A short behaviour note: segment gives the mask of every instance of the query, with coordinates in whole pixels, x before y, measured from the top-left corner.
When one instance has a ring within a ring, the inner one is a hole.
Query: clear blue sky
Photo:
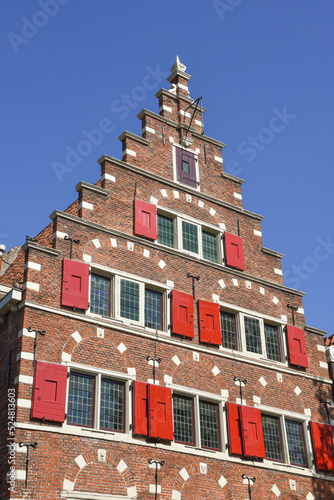
[[[305,291],[304,305],[307,325],[333,332],[334,229],[333,224],[333,159],[334,115],[333,102],[334,4],[332,0],[281,0],[275,3],[264,0],[170,0],[166,2],[154,0],[90,1],[69,0],[9,1],[1,0],[1,69],[1,199],[0,242],[9,247],[24,244],[26,234],[33,236],[49,223],[49,216],[54,209],[64,210],[76,197],[75,186],[80,180],[95,183],[101,170],[96,160],[103,154],[121,158],[121,144],[117,138],[125,129],[140,134],[140,121],[135,117],[143,107],[159,112],[155,93],[161,88],[170,86],[163,76],[149,79],[151,88],[143,92],[135,88],[142,86],[148,73],[154,71],[168,74],[177,53],[192,77],[189,84],[192,98],[203,96],[205,133],[227,144],[223,151],[224,169],[246,180],[243,186],[244,207],[265,216],[262,225],[264,246],[284,253],[283,266],[286,285]],[[87,132],[98,127],[106,117],[110,120],[108,129],[76,161],[77,165],[57,177],[54,168],[57,163],[68,166],[65,160],[68,150],[77,149]],[[125,93],[135,96],[131,103],[120,105]]]

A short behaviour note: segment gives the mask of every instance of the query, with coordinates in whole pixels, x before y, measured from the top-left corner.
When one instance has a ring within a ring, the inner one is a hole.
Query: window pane
[[[208,403],[203,401],[199,401],[200,424],[201,438],[201,446],[207,448],[215,449],[219,449],[218,426],[218,409],[216,404]]]
[[[92,377],[71,373],[70,376],[69,393],[68,410],[67,419],[68,423],[76,424],[84,426],[92,426],[93,400],[93,393],[94,379]]]
[[[261,336],[260,329],[260,324],[259,320],[254,318],[248,317],[244,317],[245,332],[246,340],[246,347],[247,351],[255,353],[262,354]]]
[[[186,250],[196,253],[198,253],[198,229],[195,225],[182,221],[182,233],[183,249]]]
[[[174,224],[173,219],[158,214],[157,219],[157,230],[158,242],[162,244],[174,248]]]
[[[182,160],[182,170],[184,173],[188,173],[188,174],[190,173],[189,162]]]
[[[162,330],[162,294],[159,292],[147,289],[145,291],[145,326],[151,328],[158,330]]]
[[[277,361],[280,361],[280,356],[278,340],[278,334],[277,327],[270,325],[265,324],[264,327],[265,338],[267,357],[269,359]]]
[[[265,415],[262,415],[262,421],[264,440],[265,446],[266,458],[273,460],[282,461],[282,454],[280,434],[279,425],[279,420],[278,418]]]
[[[101,379],[101,384],[100,416],[100,428],[118,431],[123,431],[124,397],[124,385],[125,384],[109,380]]]
[[[221,319],[222,341],[222,346],[226,348],[235,349],[237,348],[236,343],[235,315],[231,314],[221,311]]]
[[[121,279],[120,304],[120,313],[121,317],[129,319],[136,321],[139,321],[139,283],[137,283]]]
[[[289,451],[290,463],[296,465],[306,465],[305,453],[304,446],[302,428],[302,423],[286,420],[285,424]]]
[[[110,301],[110,279],[99,275],[91,274],[91,283],[90,306],[90,311],[97,314],[108,316],[110,315],[110,311],[109,307]]]
[[[194,444],[193,431],[193,416],[192,399],[173,395],[173,408],[174,430],[174,441],[189,444]]]
[[[202,240],[203,258],[209,260],[213,262],[217,262],[218,258],[217,253],[217,237],[215,234],[202,230]]]

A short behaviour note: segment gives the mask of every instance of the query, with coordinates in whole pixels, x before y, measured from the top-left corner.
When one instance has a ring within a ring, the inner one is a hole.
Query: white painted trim
[[[92,257],[91,256],[87,254],[83,254],[83,261],[86,263],[90,263],[92,261]]]
[[[80,343],[82,340],[82,336],[78,333],[80,332],[76,331],[72,333],[71,336],[77,343]]]
[[[115,182],[116,181],[115,176],[112,175],[107,173],[104,173],[101,178],[101,181],[107,180],[111,182]]]
[[[195,124],[201,127],[203,126],[203,125],[202,121],[200,121],[196,119],[195,120]]]
[[[321,368],[328,370],[328,363],[326,362],[320,361],[319,364]]]
[[[168,106],[164,105],[163,105],[159,107],[159,112],[164,111],[171,113],[172,112],[172,108]]]
[[[31,362],[34,358],[34,354],[29,352],[22,351],[18,353],[16,357],[16,361],[19,361],[21,359],[26,360],[30,360]]]
[[[156,133],[155,129],[153,129],[147,126],[146,126],[142,128],[142,133],[148,132],[154,134]]]
[[[67,237],[68,235],[69,234],[59,231],[57,231],[53,233],[53,239],[59,238],[60,239],[64,239],[66,235]]]
[[[80,455],[75,458],[75,462],[81,470],[82,469],[87,465],[87,464],[83,456],[81,455]]]
[[[317,350],[321,352],[326,352],[326,349],[324,345],[321,345],[317,344]]]
[[[36,333],[35,331],[31,331],[31,332],[26,329],[28,328],[22,328],[18,333],[18,338],[22,337],[20,336],[25,336],[30,338],[34,338],[36,337]]]
[[[236,199],[241,200],[242,200],[242,195],[236,192],[233,193],[233,194]]]
[[[16,376],[14,380],[14,385],[16,385],[18,383],[27,384],[32,385],[34,380],[34,377],[32,376],[25,375],[19,374],[21,375]]]
[[[283,271],[281,269],[275,268],[274,269],[274,273],[281,276],[283,275]]]
[[[255,236],[262,237],[262,232],[258,230],[254,229],[253,233],[254,233]]]
[[[38,271],[42,270],[41,269],[41,265],[37,263],[29,261],[25,263],[24,267],[25,271],[26,269],[30,269]]]
[[[91,240],[94,245],[97,249],[101,247],[101,244],[98,238]]]
[[[188,112],[186,112],[182,110],[180,110],[179,113],[179,115],[184,116],[187,118],[191,118],[191,114]]]
[[[94,210],[94,208],[93,204],[90,203],[85,201],[81,201],[83,202],[80,202],[78,206],[78,210],[83,209],[92,210],[90,211]]]
[[[215,160],[216,161],[222,164],[223,164],[223,160],[222,157],[215,156],[214,158]]]
[[[40,291],[40,284],[29,281],[26,281],[23,285],[22,289],[24,290],[26,289],[38,292]]]
[[[136,157],[137,155],[135,151],[129,149],[125,149],[123,152],[123,156],[127,155],[131,156]]]
[[[16,401],[16,406],[20,408],[25,408],[30,409],[31,407],[31,400],[24,399],[20,398],[19,397]]]

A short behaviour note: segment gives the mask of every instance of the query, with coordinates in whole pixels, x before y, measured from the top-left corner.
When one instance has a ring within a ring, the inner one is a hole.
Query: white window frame
[[[75,428],[87,431],[121,435],[131,435],[130,428],[130,415],[132,415],[132,402],[130,386],[133,380],[133,376],[117,372],[111,370],[99,369],[79,363],[70,362],[66,364],[70,369],[68,373],[67,386],[67,390],[66,409],[65,407],[66,418],[63,426],[67,427],[71,429]],[[95,379],[94,396],[93,405],[94,403],[93,423],[92,427],[87,427],[76,424],[72,424],[67,422],[70,381],[70,374],[72,373],[92,377]],[[124,431],[119,431],[103,429],[100,429],[100,413],[101,391],[101,382],[102,378],[122,383],[124,384]]]
[[[185,186],[191,189],[196,191],[200,191],[199,165],[199,161],[198,152],[191,149],[185,147],[173,142],[173,171],[174,181],[182,186]],[[188,185],[177,180],[177,165],[176,152],[176,148],[182,149],[183,150],[194,155],[195,161],[196,180],[197,184],[196,188]]]
[[[173,248],[180,251],[185,254],[192,256],[213,264],[224,264],[224,255],[222,242],[224,231],[218,227],[211,224],[200,221],[199,220],[174,211],[168,210],[158,206],[157,209],[158,214],[169,218],[173,220],[173,234],[174,246],[172,247],[157,242],[157,244],[165,248]],[[183,240],[182,221],[197,227],[198,247],[198,253],[187,250],[183,248]],[[212,261],[203,257],[203,230],[213,234],[216,238],[217,262]]]
[[[239,352],[242,354],[257,360],[262,360],[282,366],[287,366],[287,351],[286,340],[283,331],[286,321],[266,315],[228,304],[223,302],[219,302],[220,310],[235,315],[236,336],[237,348],[236,350],[220,346],[220,349],[229,352]],[[254,353],[246,350],[246,340],[244,319],[246,316],[258,320],[260,323],[260,330],[262,350],[262,354]],[[266,348],[264,326],[266,324],[277,327],[278,344],[280,355],[280,361],[273,360],[267,357],[267,352]]]
[[[156,332],[157,330],[149,327],[145,327],[145,289],[150,289],[162,293],[162,330],[158,330],[164,333],[168,333],[168,320],[170,313],[170,304],[168,299],[168,295],[171,290],[170,287],[164,284],[136,276],[132,274],[117,270],[108,268],[101,265],[95,264],[90,267],[90,274],[96,274],[111,279],[110,304],[110,317],[102,316],[90,311],[90,306],[86,313],[88,315],[105,319],[109,319],[127,325],[143,328],[149,331]],[[139,321],[125,318],[120,315],[120,285],[121,279],[139,284]],[[91,293],[91,278],[89,281],[89,298]]]
[[[266,415],[278,418],[279,422],[279,427],[282,444],[282,449],[283,461],[281,462],[269,459],[269,458],[264,459],[266,464],[272,464],[273,468],[277,464],[278,466],[283,465],[288,465],[291,467],[295,467],[298,469],[314,469],[313,460],[313,451],[311,438],[309,429],[308,428],[310,419],[300,414],[293,412],[285,411],[262,405],[257,405],[257,407],[261,412],[261,416]],[[291,420],[301,424],[302,430],[302,434],[304,445],[306,465],[291,464],[285,422],[287,420]]]
[[[182,386],[173,385],[172,394],[176,396],[192,399],[193,403],[193,416],[194,438],[194,445],[184,443],[180,443],[176,441],[173,441],[173,445],[177,447],[197,449],[201,450],[205,452],[222,453],[226,450],[226,443],[225,428],[223,420],[224,406],[227,398],[214,394],[205,392],[186,389]],[[220,445],[220,449],[214,449],[203,447],[201,445],[201,436],[200,421],[199,402],[201,400],[218,406],[218,416],[217,420],[218,424],[218,436]],[[173,421],[174,419],[174,407],[173,409]]]

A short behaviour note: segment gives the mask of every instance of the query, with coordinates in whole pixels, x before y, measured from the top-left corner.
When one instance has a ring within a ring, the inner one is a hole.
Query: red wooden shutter
[[[228,428],[229,450],[230,454],[236,454],[241,455],[243,454],[241,433],[240,426],[239,409],[239,405],[232,403],[227,402],[226,404],[228,424]]]
[[[149,239],[156,240],[157,238],[157,214],[156,205],[135,198],[134,203],[134,233],[139,236],[144,236]]]
[[[68,259],[64,259],[63,264],[63,271],[62,294],[61,305],[88,310],[89,271],[89,264]]]
[[[233,234],[225,232],[224,234],[225,248],[225,259],[226,265],[236,268],[243,271],[245,270],[244,255],[243,246],[243,242],[242,238]]]
[[[64,422],[65,418],[66,391],[67,383],[67,367],[65,366],[36,361],[35,364],[35,373],[33,391],[31,414],[31,418],[36,418],[59,422]]]
[[[134,426],[133,429],[134,434],[148,436],[148,384],[141,382],[133,381],[133,416],[134,414],[133,422]]]
[[[220,319],[220,315],[219,304],[215,303],[208,302],[203,300],[198,300],[199,320],[199,325],[200,341],[217,345],[221,345],[221,336]]]
[[[330,425],[320,423],[310,422],[313,445],[316,467],[319,470],[331,471],[332,473],[334,470],[334,450],[332,434],[332,430]]]
[[[180,292],[173,290],[172,295],[172,332],[176,334],[184,335],[190,338],[194,338],[194,317],[193,300],[193,296]]]
[[[172,401],[172,396],[171,389],[165,387],[161,387],[157,385],[148,385],[149,403],[149,437],[154,438],[158,438],[173,441],[173,424]]]
[[[307,368],[308,366],[308,362],[306,348],[305,338],[305,334],[304,330],[290,325],[287,325],[286,329],[287,333],[288,346],[289,354],[289,360],[291,364]]]
[[[241,429],[242,440],[244,456],[247,456],[261,458],[265,458],[265,449],[261,416],[260,410],[256,408],[252,408],[244,406],[239,406],[239,410]]]

